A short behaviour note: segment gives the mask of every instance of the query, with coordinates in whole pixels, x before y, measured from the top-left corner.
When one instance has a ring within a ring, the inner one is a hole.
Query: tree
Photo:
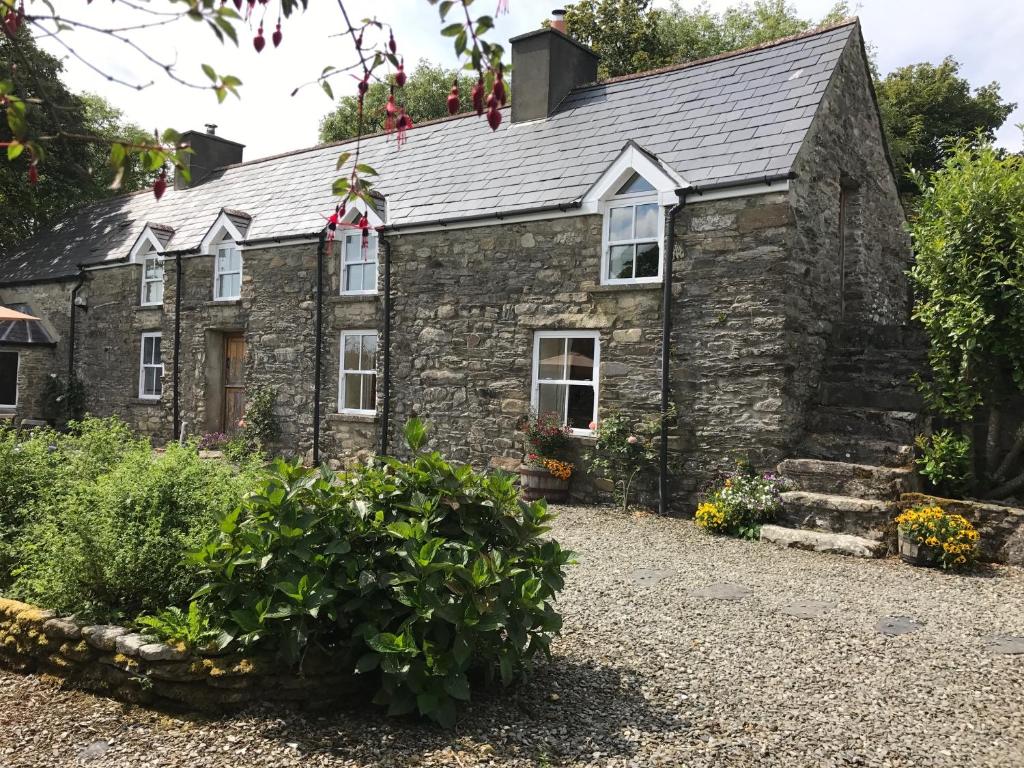
[[[12,79],[18,70],[31,72],[31,76],[22,78],[20,96],[34,105],[32,117],[36,131],[55,139],[47,142],[47,150],[34,166],[39,181],[34,184],[25,183],[33,167],[31,156],[23,151],[8,152],[11,161],[0,165],[0,251],[48,227],[79,205],[114,194],[110,187],[117,172],[107,164],[107,151],[102,145],[69,138],[78,134],[114,138],[128,136],[143,141],[153,141],[140,127],[123,122],[122,113],[98,96],[90,94],[79,96],[71,93],[61,80],[63,63],[38,47],[26,27],[17,34],[18,56],[11,56],[11,38],[0,35],[0,80]],[[144,174],[136,156],[125,167],[123,190],[133,191],[151,184],[153,174]],[[9,142],[13,137],[9,123],[0,123],[0,142]]]
[[[914,195],[918,188],[908,173],[911,168],[923,172],[932,172],[943,166],[945,150],[944,140],[973,137],[979,133],[989,141],[1017,105],[1001,100],[997,81],[971,91],[967,80],[959,76],[959,63],[950,56],[939,65],[921,63],[896,69],[875,83],[883,124],[896,172],[901,195]]]
[[[1011,451],[1001,456],[1003,410],[1024,392],[1024,157],[1003,153],[987,142],[975,144],[961,138],[952,143],[940,168],[929,176],[916,171],[911,175],[920,192],[919,207],[911,225],[916,261],[910,273],[919,295],[912,314],[923,326],[928,336],[931,380],[919,382],[926,403],[936,414],[959,423],[966,433],[977,416],[986,418],[985,453],[976,457],[982,489],[994,498],[1003,498],[1024,487],[1024,467],[1019,465],[1024,446],[1024,424],[1018,424]]]
[[[824,18],[816,21],[799,17],[793,7],[783,0],[759,0],[730,7],[720,14],[712,12],[706,3],[699,4],[691,10],[684,9],[677,0],[669,10],[654,8],[649,0],[583,0],[567,8],[566,21],[568,33],[593,48],[601,57],[599,71],[602,77],[618,76],[663,66],[683,63],[754,45],[801,32],[818,25],[836,22],[849,15],[848,4],[839,1]]]
[[[462,71],[446,68],[421,59],[410,74],[402,90],[404,108],[415,124],[449,115],[446,102],[453,84],[457,78],[460,99],[458,112],[466,112],[472,109],[470,94],[477,79]],[[337,107],[322,119],[319,133],[321,142],[334,142],[352,138],[359,134],[359,102],[357,96],[345,96],[340,99]],[[362,132],[371,133],[384,130],[386,100],[392,89],[389,83],[376,82],[371,84],[364,98]]]

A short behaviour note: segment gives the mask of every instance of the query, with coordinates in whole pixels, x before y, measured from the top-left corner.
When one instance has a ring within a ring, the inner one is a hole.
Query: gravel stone
[[[820,618],[836,607],[835,604],[831,602],[816,600],[798,600],[787,605],[780,609],[782,613],[802,619],[807,619]]]
[[[618,509],[564,507],[552,533],[579,556],[557,605],[564,616],[563,635],[553,643],[551,662],[540,662],[526,682],[512,689],[476,690],[452,732],[407,718],[390,719],[364,701],[322,714],[261,705],[222,719],[172,715],[123,704],[38,677],[0,671],[0,767],[74,766],[81,751],[96,741],[108,741],[109,749],[84,764],[94,768],[561,768],[1015,768],[1024,765],[1024,656],[991,653],[989,641],[996,637],[1024,637],[1024,570],[995,566],[974,577],[906,566],[897,559],[854,559],[707,536],[688,521],[622,513]],[[914,616],[921,629],[894,642],[874,630],[880,616]],[[693,594],[713,583],[748,584],[754,594],[741,602],[702,599]],[[835,604],[826,621],[808,621],[783,613],[785,607],[811,600]],[[656,584],[639,584],[632,575],[640,569],[674,572]]]
[[[753,594],[752,590],[742,585],[722,582],[724,583],[714,583],[703,588],[692,591],[692,595],[696,597],[718,600],[741,600],[751,596]]]

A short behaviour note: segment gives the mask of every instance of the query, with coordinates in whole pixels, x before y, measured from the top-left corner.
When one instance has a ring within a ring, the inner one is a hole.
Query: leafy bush
[[[933,549],[937,564],[944,569],[958,569],[970,567],[977,561],[977,543],[980,537],[974,526],[961,515],[946,513],[940,506],[911,508],[897,517],[896,522],[901,533],[911,538],[918,544]]]
[[[936,491],[944,495],[958,497],[966,492],[970,484],[971,466],[971,441],[969,437],[960,435],[949,429],[943,429],[929,436],[920,435],[916,438],[915,443],[921,455],[915,459],[919,473],[926,478]]]
[[[276,418],[273,413],[277,395],[276,389],[266,386],[257,386],[248,392],[245,412],[239,424],[242,429],[240,434],[251,453],[261,453],[278,438],[280,431]]]
[[[519,502],[514,478],[504,473],[487,475],[447,463],[438,453],[419,453],[426,434],[421,422],[407,424],[406,437],[414,456],[408,463],[390,458],[337,475],[326,469],[310,470],[277,460],[260,490],[221,518],[218,531],[194,557],[210,578],[200,593],[227,632],[243,648],[258,642],[276,648],[286,660],[296,664],[310,644],[341,657],[355,672],[375,675],[380,684],[374,702],[387,705],[390,715],[417,711],[447,726],[455,722],[455,700],[469,700],[471,672],[512,682],[536,653],[546,653],[562,622],[550,603],[563,585],[563,568],[571,557],[556,541],[540,539],[553,517],[543,502]]]
[[[781,493],[784,488],[783,481],[771,472],[760,474],[742,462],[735,472],[728,475],[721,486],[708,494],[698,506],[695,516],[696,525],[711,533],[720,534],[752,539],[758,538],[761,524],[773,520],[781,508]]]
[[[135,623],[148,634],[168,643],[179,644],[191,649],[217,645],[221,633],[212,627],[208,616],[198,602],[191,601],[186,612],[174,605],[153,615],[140,616]]]
[[[595,444],[588,454],[587,459],[590,472],[596,476],[610,480],[613,485],[615,498],[622,505],[623,511],[627,510],[635,481],[653,473],[657,467],[658,454],[654,440],[660,433],[660,415],[637,422],[619,413],[607,414],[599,423],[591,425],[597,438]]]
[[[248,472],[239,474],[225,464],[200,460],[193,445],[170,444],[163,455],[154,454],[148,441],[131,438],[126,426],[114,420],[86,420],[71,437],[57,439],[58,487],[34,504],[13,547],[19,562],[11,593],[48,608],[98,620],[118,620],[172,605],[183,605],[200,583],[195,567],[182,564],[186,553],[201,545],[219,515],[233,508],[254,480]]]

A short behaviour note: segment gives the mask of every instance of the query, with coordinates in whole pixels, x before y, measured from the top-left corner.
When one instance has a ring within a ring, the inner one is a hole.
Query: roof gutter
[[[691,194],[702,195],[708,192],[747,186],[761,185],[770,186],[775,183],[791,180],[797,178],[798,174],[792,170],[784,173],[768,174],[758,177],[752,177],[735,180],[729,180],[707,184],[698,184],[682,187],[676,190],[676,195],[687,195]]]
[[[386,225],[379,230],[382,234],[399,233],[406,229],[437,226],[442,227],[453,224],[461,224],[466,222],[494,220],[501,221],[506,218],[543,213],[565,212],[581,208],[583,202],[581,197],[568,202],[501,212],[491,212],[448,218],[411,222],[404,224],[396,224]]]
[[[268,244],[279,244],[284,242],[297,241],[309,241],[318,240],[322,230],[317,230],[312,232],[281,236],[270,236],[239,241],[237,244],[241,246],[250,246]]]

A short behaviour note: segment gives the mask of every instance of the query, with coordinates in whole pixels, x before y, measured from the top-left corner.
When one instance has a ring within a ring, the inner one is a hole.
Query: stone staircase
[[[909,377],[926,366],[926,346],[918,329],[908,326],[841,326],[835,331],[819,389],[819,404],[809,415],[805,438],[795,451],[795,456],[780,463],[778,472],[789,480],[791,489],[783,494],[783,510],[776,526],[767,526],[765,539],[779,544],[861,556],[880,556],[886,554],[885,530],[895,514],[899,494],[917,490],[917,479],[912,467],[914,437],[923,430],[922,403]],[[786,529],[804,529],[799,535]]]

